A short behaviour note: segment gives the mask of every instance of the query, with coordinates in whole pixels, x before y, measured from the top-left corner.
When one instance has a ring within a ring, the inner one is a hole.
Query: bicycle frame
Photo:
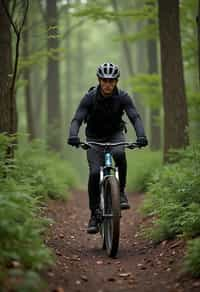
[[[100,179],[99,183],[100,191],[100,203],[99,210],[97,210],[96,217],[98,221],[99,226],[99,230],[103,240],[103,249],[106,249],[109,256],[111,257],[115,257],[117,253],[118,249],[120,233],[120,219],[121,215],[120,200],[119,177],[118,167],[113,167],[112,160],[112,147],[120,146],[124,146],[131,149],[133,149],[139,146],[135,143],[122,142],[114,143],[109,143],[87,142],[88,143],[81,142],[80,145],[82,148],[86,150],[94,146],[104,147],[104,162],[102,166],[100,166]]]
[[[104,210],[104,205],[102,197],[103,196],[104,182],[107,177],[110,176],[114,175],[116,178],[118,182],[119,180],[119,174],[118,167],[113,167],[112,163],[113,159],[112,155],[111,150],[112,147],[123,146],[130,149],[133,149],[138,147],[138,143],[126,142],[107,143],[93,142],[95,141],[91,141],[87,142],[81,142],[80,145],[84,150],[88,150],[88,149],[96,146],[103,147],[104,149],[104,165],[100,167],[100,179],[99,183],[100,189],[100,203],[102,207],[102,211],[103,209]],[[111,216],[112,215],[105,214],[104,211],[103,211],[103,217]],[[113,171],[114,173],[111,172]]]
[[[119,183],[119,176],[118,167],[113,167],[112,163],[113,159],[111,152],[111,149],[108,148],[111,148],[107,146],[104,151],[104,165],[100,167],[100,185],[99,183],[100,189],[100,208],[102,212],[101,216],[100,221],[103,221],[103,217],[104,218],[112,217],[112,214],[107,214],[105,213],[104,198],[104,183],[107,177],[112,176],[114,175]]]

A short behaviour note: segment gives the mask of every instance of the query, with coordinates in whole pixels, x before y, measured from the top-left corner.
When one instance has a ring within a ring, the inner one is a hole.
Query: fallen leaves
[[[127,278],[131,276],[131,273],[120,273],[119,276],[123,278]]]
[[[83,281],[87,282],[88,281],[88,277],[85,275],[81,275],[81,277],[80,277]]]
[[[53,292],[65,292],[63,288],[62,287],[58,287],[54,289]]]
[[[97,265],[102,265],[103,263],[103,261],[99,260],[97,261],[96,262]]]

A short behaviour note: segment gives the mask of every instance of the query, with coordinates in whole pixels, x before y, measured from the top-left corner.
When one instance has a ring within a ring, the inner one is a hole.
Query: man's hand
[[[69,145],[73,146],[78,147],[80,143],[80,138],[77,136],[73,136],[69,137],[67,142],[68,142]]]
[[[145,136],[143,137],[137,137],[137,139],[136,143],[137,143],[139,147],[144,147],[148,145],[148,141],[146,137]]]

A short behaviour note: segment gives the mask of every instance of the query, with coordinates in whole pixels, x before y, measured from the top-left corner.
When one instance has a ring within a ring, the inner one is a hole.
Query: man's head
[[[99,82],[101,91],[104,96],[106,96],[111,95],[113,91],[117,84],[119,76],[120,76],[120,71],[117,65],[110,63],[102,63],[97,69],[97,75]]]

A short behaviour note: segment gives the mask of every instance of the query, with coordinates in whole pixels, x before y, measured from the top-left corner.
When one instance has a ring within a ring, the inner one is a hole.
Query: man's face
[[[106,96],[107,95],[111,95],[113,91],[113,90],[117,84],[117,80],[115,79],[99,78],[99,82],[102,94]]]

